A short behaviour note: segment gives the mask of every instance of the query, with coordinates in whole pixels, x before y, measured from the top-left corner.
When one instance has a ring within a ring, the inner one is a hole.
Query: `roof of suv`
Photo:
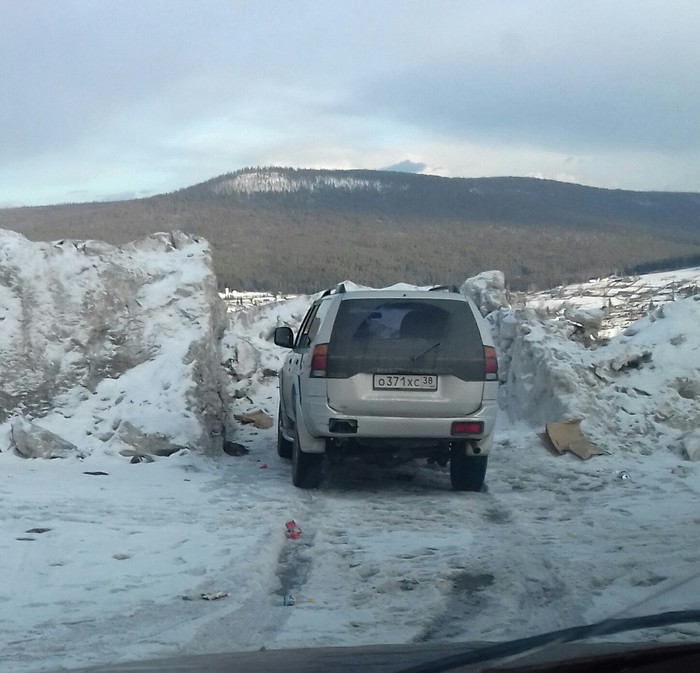
[[[358,299],[375,298],[379,296],[394,299],[408,298],[413,299],[447,299],[468,301],[466,297],[460,293],[456,286],[439,286],[422,289],[409,287],[405,289],[400,287],[376,288],[346,288],[345,284],[341,283],[337,287],[328,290],[322,295],[324,298],[328,296]]]
[[[375,298],[379,296],[391,299],[409,298],[410,299],[436,299],[457,300],[466,301],[466,297],[460,294],[444,292],[430,292],[423,290],[359,290],[344,293],[340,295],[341,299],[358,299]]]

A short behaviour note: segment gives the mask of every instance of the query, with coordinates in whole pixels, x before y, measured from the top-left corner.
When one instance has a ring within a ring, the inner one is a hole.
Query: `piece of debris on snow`
[[[126,457],[131,457],[130,463],[137,464],[142,462],[149,463],[153,463],[154,459],[151,455],[143,453],[137,450],[133,449],[123,449],[119,451],[119,455]]]
[[[218,591],[220,592],[215,592],[200,594],[203,600],[211,601],[216,600],[227,597],[230,595],[228,592]]]
[[[295,520],[291,520],[285,523],[285,534],[288,539],[296,540],[302,536],[302,532]]]
[[[543,444],[553,455],[558,456],[563,455],[563,452],[558,450],[550,438],[546,431],[542,433],[538,433],[538,436],[541,440]]]
[[[594,444],[586,437],[581,429],[581,420],[570,420],[566,421],[546,424],[546,437],[548,441],[544,443],[550,448],[553,447],[560,455],[567,451],[572,452],[580,458],[586,460],[595,455],[600,455],[606,453]]]
[[[564,313],[564,317],[571,322],[575,323],[587,330],[594,332],[598,332],[602,326],[604,315],[602,309],[586,309],[579,307],[570,306],[565,309]]]
[[[128,421],[124,420],[119,425],[116,432],[116,439],[131,448],[120,451],[121,455],[139,455],[140,458],[147,454],[166,457],[178,452],[186,448],[171,441],[168,437],[161,433],[148,433],[141,430]]]
[[[198,594],[182,596],[183,600],[193,601],[194,600],[199,600],[212,601],[222,599],[231,595],[227,592],[220,591],[218,592],[200,593]]]
[[[411,577],[407,577],[399,580],[399,586],[401,590],[406,591],[410,591],[415,589],[420,583],[419,581]]]
[[[260,429],[268,429],[272,427],[274,423],[272,417],[262,410],[256,410],[256,411],[239,414],[234,414],[234,418],[243,424],[251,424]]]
[[[234,456],[241,456],[249,454],[249,450],[243,445],[239,443],[226,440],[224,443],[223,450],[227,455]]]
[[[601,309],[586,309],[579,307],[573,307],[569,306],[564,309],[564,317],[573,328],[573,332],[569,333],[569,338],[573,341],[582,343],[586,347],[590,347],[594,344],[599,341],[599,333],[603,324],[604,314]]]
[[[11,444],[16,454],[26,458],[63,458],[78,451],[75,445],[36,424],[18,416],[11,421]]]
[[[619,355],[610,362],[610,367],[614,370],[619,372],[631,369],[639,369],[641,365],[650,362],[652,358],[651,352],[647,350],[642,351],[632,351]]]

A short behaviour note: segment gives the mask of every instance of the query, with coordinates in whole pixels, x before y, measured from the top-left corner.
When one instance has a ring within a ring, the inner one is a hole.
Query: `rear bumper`
[[[445,418],[429,418],[374,416],[358,416],[338,413],[329,407],[324,397],[307,397],[304,401],[304,423],[309,435],[315,438],[333,438],[420,439],[451,440],[469,439],[480,443],[485,440],[482,445],[483,453],[487,453],[491,444],[490,440],[495,424],[498,408],[496,400],[483,400],[482,405],[477,411],[464,416]],[[478,435],[452,435],[451,430],[453,421],[483,422],[483,432]],[[357,421],[357,431],[353,433],[332,433],[329,429],[329,423],[332,419]]]

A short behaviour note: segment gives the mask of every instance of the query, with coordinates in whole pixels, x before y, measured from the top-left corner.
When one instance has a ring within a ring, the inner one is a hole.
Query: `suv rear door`
[[[280,394],[282,395],[284,407],[288,418],[295,418],[294,395],[295,386],[301,384],[300,377],[305,368],[308,370],[309,364],[310,347],[319,329],[321,322],[328,311],[330,304],[328,300],[321,299],[314,302],[307,312],[296,335],[293,349],[287,357],[283,369]],[[306,394],[310,391],[301,391]]]
[[[377,298],[344,298],[339,307],[328,346],[327,377],[327,394],[329,406],[341,413],[374,416],[419,417],[456,417],[469,414],[480,408],[484,389],[485,371],[484,349],[478,326],[469,306],[463,299],[439,298]]]

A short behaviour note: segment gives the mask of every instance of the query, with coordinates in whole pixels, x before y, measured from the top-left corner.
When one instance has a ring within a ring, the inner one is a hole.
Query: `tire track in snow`
[[[314,494],[302,526],[313,529],[315,538],[306,584],[302,591],[315,599],[314,604],[295,611],[288,633],[280,633],[274,646],[284,646],[295,642],[303,631],[306,644],[329,644],[387,642],[405,642],[420,638],[445,611],[445,605],[450,599],[449,588],[459,575],[466,579],[465,560],[473,555],[474,526],[479,520],[478,511],[487,511],[492,518],[509,516],[491,506],[488,494],[455,493],[449,490],[449,473],[437,468],[388,470],[368,469],[365,465],[348,465],[334,468]],[[318,614],[325,615],[323,629],[319,629]]]
[[[548,497],[540,504],[539,482],[523,481],[521,464],[513,463],[511,456],[502,455],[495,462],[487,478],[493,487],[483,494],[451,492],[447,472],[438,468],[411,467],[394,470],[370,470],[362,465],[333,470],[314,497],[305,525],[315,530],[317,543],[305,591],[322,596],[347,616],[344,622],[315,635],[312,644],[387,642],[502,639],[580,622],[583,608],[588,606],[569,584],[568,560],[556,550],[577,506],[553,517]],[[282,644],[296,641],[298,634],[278,641]],[[542,511],[542,528],[532,525]],[[290,626],[301,629],[302,619]]]
[[[256,438],[258,460],[252,452],[249,458],[255,469],[240,470],[235,474],[227,474],[221,484],[222,488],[236,488],[236,500],[262,503],[265,508],[268,533],[259,543],[255,550],[255,558],[249,561],[257,572],[257,582],[249,582],[245,568],[235,569],[229,578],[222,577],[222,582],[233,586],[229,603],[204,623],[181,649],[189,653],[256,650],[269,647],[277,634],[283,631],[292,608],[284,605],[283,596],[288,593],[297,593],[296,587],[302,586],[309,571],[314,543],[313,531],[302,529],[302,536],[298,541],[285,538],[284,522],[292,518],[303,521],[311,498],[310,494],[296,489],[287,480],[288,461],[278,459],[268,433]],[[268,478],[263,485],[253,480],[261,474]],[[260,472],[259,461],[269,466],[264,472]]]
[[[291,485],[291,464],[276,458],[270,435],[256,439],[260,459],[270,461],[267,475],[273,478],[262,491],[250,486],[258,499],[272,498],[279,503],[275,537],[279,541],[275,563],[268,568],[267,583],[225,616],[225,628],[215,628],[207,642],[220,644],[212,649],[245,649],[419,641],[503,640],[585,622],[589,611],[627,571],[616,550],[624,544],[644,545],[629,525],[633,512],[648,495],[636,486],[616,481],[603,456],[595,464],[551,457],[540,445],[533,445],[533,432],[526,439],[507,429],[495,448],[487,478],[487,491],[479,494],[451,492],[447,469],[415,466],[384,470],[351,463],[328,470],[318,491],[300,491]],[[295,517],[303,532],[301,543],[283,539],[283,522]],[[295,607],[283,607],[282,594],[293,593],[300,599]],[[642,572],[639,578],[629,577],[630,584],[657,581]],[[620,500],[619,488],[628,488],[627,500]],[[601,513],[605,511],[605,526],[599,525]]]

